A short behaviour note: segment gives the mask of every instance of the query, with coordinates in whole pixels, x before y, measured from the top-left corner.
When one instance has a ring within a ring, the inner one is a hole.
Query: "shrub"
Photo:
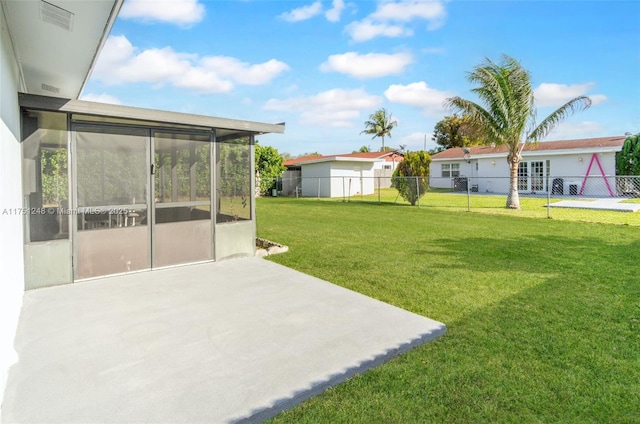
[[[398,191],[401,196],[412,205],[415,205],[419,198],[423,196],[429,187],[428,183],[431,158],[427,152],[423,151],[417,151],[415,152],[407,152],[404,157],[403,161],[399,164],[393,174],[392,181],[393,185]]]
[[[616,154],[616,159],[617,175],[623,176],[640,175],[640,133],[635,135],[627,137],[624,143],[621,151]]]

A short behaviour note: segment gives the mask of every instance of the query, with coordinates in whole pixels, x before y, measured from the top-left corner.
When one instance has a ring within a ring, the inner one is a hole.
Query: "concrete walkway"
[[[551,207],[566,208],[571,208],[614,211],[627,212],[637,212],[640,208],[640,204],[636,203],[620,203],[627,198],[602,198],[604,199],[582,200],[584,201],[576,200],[564,200],[550,204]]]
[[[10,369],[2,410],[2,422],[36,423],[204,423],[259,422],[357,374],[378,365],[403,352],[444,334],[445,325],[259,258],[247,258],[119,276],[65,286],[26,292],[16,340],[19,362]]]

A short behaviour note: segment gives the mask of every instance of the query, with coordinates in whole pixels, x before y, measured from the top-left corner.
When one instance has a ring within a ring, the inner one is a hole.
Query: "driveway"
[[[381,364],[398,354],[445,334],[445,325],[260,258],[246,258],[110,277],[66,286],[26,291],[15,344],[20,361],[10,369],[2,410],[2,422],[36,423],[202,423],[259,422],[357,374]]]

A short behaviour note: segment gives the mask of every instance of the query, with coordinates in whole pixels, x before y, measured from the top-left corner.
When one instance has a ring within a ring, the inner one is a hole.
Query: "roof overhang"
[[[311,159],[307,161],[302,162],[298,162],[290,166],[297,166],[329,162],[348,162],[365,163],[384,162],[384,159],[374,158],[354,158],[337,156],[335,157],[324,157],[316,159]]]
[[[538,151],[534,150],[522,151],[521,154],[522,158],[535,157],[557,156],[576,155],[581,155],[597,153],[615,153],[621,151],[622,146],[605,146],[601,147],[594,147],[570,149],[546,150],[542,150]],[[463,161],[467,162],[470,160],[487,159],[506,158],[508,152],[498,152],[494,153],[487,153],[472,155],[468,157],[440,158],[433,158],[431,162],[448,162]]]
[[[184,125],[210,129],[229,130],[228,133],[264,134],[269,133],[284,133],[285,123],[272,124],[191,114],[157,110],[70,99],[64,99],[46,96],[39,96],[19,93],[19,103],[21,107],[40,110],[53,111],[86,115],[97,117],[104,117],[151,122],[159,124]]]
[[[105,42],[124,0],[92,0],[88,1],[70,0],[0,0],[0,4],[7,21],[7,28],[18,64],[20,77],[21,91],[34,94],[76,99],[80,96],[94,66],[99,52]]]

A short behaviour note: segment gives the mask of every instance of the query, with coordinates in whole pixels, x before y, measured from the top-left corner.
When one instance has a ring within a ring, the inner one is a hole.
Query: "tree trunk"
[[[382,142],[382,147],[381,151],[384,151],[385,150],[384,137],[385,136],[381,136]]]
[[[508,159],[510,169],[510,173],[509,190],[506,203],[506,207],[512,209],[520,209],[519,195],[518,190],[518,171],[520,160],[520,156],[516,153],[515,155],[509,154]]]

